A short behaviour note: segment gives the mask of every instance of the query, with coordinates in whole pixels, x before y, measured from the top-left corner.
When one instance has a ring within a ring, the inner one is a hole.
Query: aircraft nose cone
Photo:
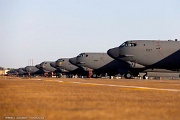
[[[113,58],[118,58],[119,56],[119,48],[118,47],[114,47],[116,48],[109,49],[107,52],[108,55]]]
[[[43,63],[41,63],[40,66],[40,68],[45,68],[45,64]]]
[[[55,68],[56,68],[56,62],[51,62],[50,65]]]
[[[75,65],[76,63],[76,57],[69,59],[69,61],[70,63]]]
[[[26,72],[22,69],[24,68],[19,68],[18,71],[19,74],[24,74]]]
[[[22,71],[26,71],[26,68],[21,68]]]
[[[26,67],[25,66],[24,71],[28,71],[27,72],[30,70],[28,69],[30,68]]]
[[[38,67],[36,68],[40,69],[40,65],[39,64],[35,66]]]

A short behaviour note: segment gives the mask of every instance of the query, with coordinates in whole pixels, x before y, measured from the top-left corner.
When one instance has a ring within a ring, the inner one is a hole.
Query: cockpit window
[[[85,57],[85,53],[82,53],[77,56],[78,57]]]
[[[61,59],[58,59],[58,62],[63,62],[65,60]]]
[[[121,45],[119,46],[122,47],[134,47],[138,45],[136,43],[132,43],[126,42]]]

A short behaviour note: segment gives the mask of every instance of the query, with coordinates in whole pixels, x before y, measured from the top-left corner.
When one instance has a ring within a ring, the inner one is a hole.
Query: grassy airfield
[[[29,119],[40,120],[44,119],[49,120],[53,120],[57,119],[62,120],[68,119],[79,120],[89,120],[94,119],[101,120],[110,120],[108,119],[117,120],[175,120],[179,120],[180,116],[180,80],[142,80],[106,79],[86,79],[50,78],[22,78],[0,77],[0,115],[1,119]]]

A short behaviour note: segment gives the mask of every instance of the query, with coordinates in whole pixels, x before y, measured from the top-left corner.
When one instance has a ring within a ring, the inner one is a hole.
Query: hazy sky
[[[166,40],[175,38],[180,39],[180,0],[0,0],[0,55],[1,53],[0,62],[0,66],[14,68],[24,67],[28,65],[28,60],[33,59],[35,65],[40,63],[43,61],[54,61],[59,58],[68,57],[74,57],[83,52],[107,52],[108,49],[118,46],[127,40],[136,39],[161,39]]]

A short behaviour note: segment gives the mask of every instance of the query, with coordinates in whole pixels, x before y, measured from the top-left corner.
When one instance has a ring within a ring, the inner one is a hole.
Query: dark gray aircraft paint
[[[19,68],[17,69],[13,69],[9,71],[8,72],[9,75],[22,75],[26,73],[24,70],[24,68]]]
[[[78,62],[75,64],[89,68],[93,70],[93,74],[99,75],[103,74],[107,74],[106,73],[111,76],[116,75],[120,73],[121,75],[126,74],[128,70],[130,67],[128,63],[124,62],[120,62],[111,58],[107,53],[83,53],[79,54],[76,58],[76,62]]]
[[[45,61],[43,62],[39,65],[36,65],[36,67],[37,67],[45,72],[55,72],[56,70],[57,69],[53,67],[49,64],[54,61]]]
[[[26,75],[27,73],[24,68],[19,68],[18,70],[17,68],[18,75],[22,76],[20,75]]]
[[[74,58],[70,58],[69,61],[70,63],[85,70],[86,71],[88,71],[90,68],[85,67],[78,64],[77,63],[77,57],[72,57]]]
[[[27,66],[24,68],[26,72],[30,75],[41,74],[43,74],[43,71],[39,69],[35,66]]]
[[[70,74],[74,74],[83,75],[87,75],[87,72],[81,67],[76,66],[70,63],[69,60],[71,58],[62,58],[58,59],[55,63],[56,64],[53,63],[52,65],[56,68],[61,70],[62,71],[67,73],[68,71],[69,73]]]
[[[18,69],[12,69],[6,73],[9,75],[18,75]]]
[[[78,67],[73,65],[69,62],[69,58],[61,58],[57,60],[56,63],[56,68],[61,69],[63,71],[69,71],[67,72],[72,71],[73,71],[77,69]]]
[[[118,47],[113,48],[108,50],[108,55],[115,59],[120,60],[131,62],[132,66],[142,65],[141,66],[140,68],[147,69],[152,69],[156,68],[172,70],[178,71],[180,68],[180,42],[178,41],[173,41],[171,40],[167,41],[151,40],[135,40],[131,41],[127,41]]]
[[[56,66],[56,62],[51,62],[50,65],[55,68],[57,69]]]
[[[60,66],[58,62],[59,62],[59,58],[57,61],[53,62],[50,63],[51,66],[62,72],[69,72],[61,66]]]

